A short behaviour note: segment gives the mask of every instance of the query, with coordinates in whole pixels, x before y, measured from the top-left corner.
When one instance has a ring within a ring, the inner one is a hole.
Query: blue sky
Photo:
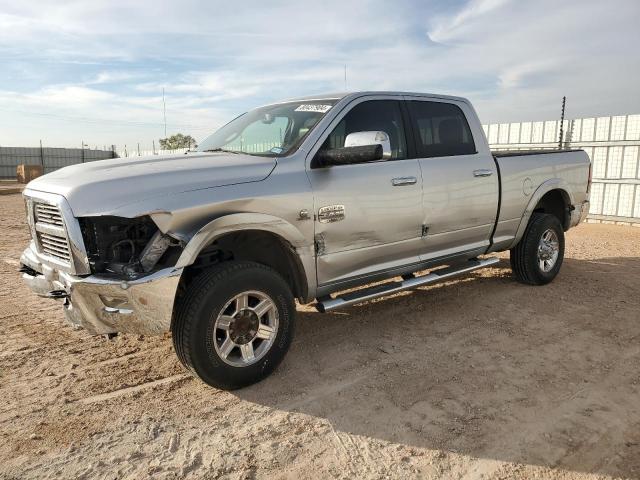
[[[484,123],[550,119],[558,116],[561,96],[568,95],[568,117],[640,113],[640,53],[639,0],[460,0],[390,1],[374,0],[296,2],[276,1],[123,1],[117,0],[49,1],[31,0],[23,2],[0,0],[0,145],[32,146],[42,139],[46,146],[111,145],[150,148],[152,140],[163,137],[162,88],[166,91],[168,133],[189,133],[200,139],[233,116],[254,106],[293,96],[345,90],[344,68],[347,64],[347,90],[408,90],[462,95],[472,99]]]

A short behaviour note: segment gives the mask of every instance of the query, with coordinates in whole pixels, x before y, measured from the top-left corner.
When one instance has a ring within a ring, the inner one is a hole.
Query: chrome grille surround
[[[59,195],[25,189],[23,194],[26,202],[27,212],[27,218],[36,253],[42,263],[61,271],[77,275],[90,274],[90,269],[78,221],[74,216],[65,198]]]

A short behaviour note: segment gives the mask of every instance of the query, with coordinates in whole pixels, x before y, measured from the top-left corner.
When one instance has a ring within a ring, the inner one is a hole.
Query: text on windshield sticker
[[[331,105],[315,104],[302,104],[295,109],[296,112],[311,112],[326,113],[331,107]]]

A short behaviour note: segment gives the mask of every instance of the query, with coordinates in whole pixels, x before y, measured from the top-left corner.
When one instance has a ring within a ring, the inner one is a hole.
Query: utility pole
[[[164,137],[167,138],[167,132],[166,113],[166,108],[165,95],[165,91],[164,86],[162,90],[163,108],[164,128]]]
[[[559,142],[558,149],[561,150],[563,149],[563,127],[565,114],[566,96],[563,96],[562,101],[561,117],[560,121],[559,138]]]

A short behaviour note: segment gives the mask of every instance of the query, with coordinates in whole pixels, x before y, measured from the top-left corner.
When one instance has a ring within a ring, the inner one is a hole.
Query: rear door
[[[366,163],[307,169],[314,196],[317,255],[317,277],[319,285],[336,284],[419,261],[419,254],[422,243],[421,235],[422,217],[422,180],[418,160],[408,156],[404,120],[399,97],[376,97],[356,100],[334,120],[325,137],[320,140],[321,146],[319,150],[344,146],[345,137],[352,132],[383,131],[390,137],[392,158]]]
[[[407,105],[416,142],[417,153],[423,176],[423,202],[426,231],[421,260],[428,260],[469,251],[475,255],[482,252],[489,244],[496,217],[499,192],[499,181],[494,161],[490,152],[482,147],[486,144],[479,135],[483,135],[477,118],[467,103],[419,97],[407,97]],[[470,123],[467,118],[471,119],[474,129],[470,128]]]

